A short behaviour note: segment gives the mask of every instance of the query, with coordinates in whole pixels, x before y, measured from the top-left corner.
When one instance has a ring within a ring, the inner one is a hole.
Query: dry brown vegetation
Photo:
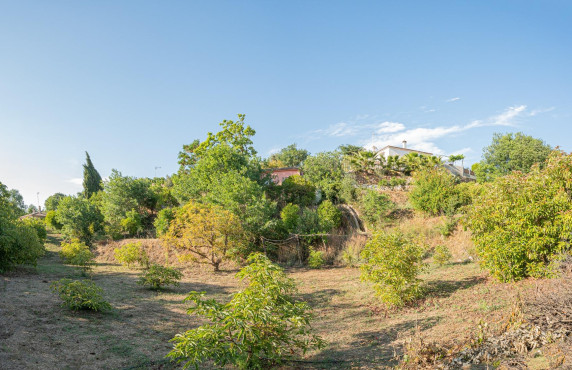
[[[169,341],[175,334],[200,325],[200,318],[186,316],[183,299],[190,290],[206,291],[208,296],[224,302],[240,288],[234,275],[238,266],[226,265],[221,273],[213,273],[210,267],[180,262],[173,253],[167,255],[157,239],[140,240],[153,262],[168,263],[181,269],[185,274],[180,287],[158,291],[146,290],[136,284],[138,270],[122,266],[113,259],[113,249],[132,240],[97,245],[97,260],[90,278],[104,289],[104,295],[114,308],[107,313],[72,312],[60,306],[58,299],[48,288],[50,282],[64,277],[81,278],[80,272],[62,263],[58,254],[59,240],[51,235],[47,244],[48,253],[39,263],[37,268],[23,268],[0,277],[0,368],[14,369],[27,368],[178,368],[163,358],[171,347]],[[449,239],[441,236],[437,229],[444,219],[414,216],[400,222],[398,227],[424,241],[428,249],[427,260],[429,267],[422,277],[426,281],[428,293],[420,302],[399,310],[386,310],[373,295],[373,289],[359,280],[360,270],[355,268],[333,267],[317,270],[302,268],[287,268],[288,275],[298,282],[300,298],[306,300],[314,309],[313,327],[329,344],[324,350],[311,352],[298,362],[284,364],[289,368],[383,368],[397,365],[406,345],[411,350],[416,342],[439,343],[449,351],[460,349],[475,338],[479,322],[487,323],[490,328],[501,326],[512,311],[516,295],[533,296],[542,282],[542,289],[551,289],[555,281],[526,280],[515,284],[497,283],[469,259],[471,246],[468,233],[459,227]],[[439,267],[431,263],[431,249],[439,244],[446,244],[454,255],[451,265]],[[527,364],[556,364],[563,351],[555,346],[552,351],[542,352],[542,357],[530,357]]]

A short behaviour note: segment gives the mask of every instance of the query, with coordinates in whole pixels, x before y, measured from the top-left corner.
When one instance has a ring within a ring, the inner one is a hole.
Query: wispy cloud
[[[449,103],[457,101],[461,99],[460,97],[452,97],[454,98],[447,99],[446,102]]]
[[[319,136],[342,137],[347,137],[356,136],[364,133],[371,134],[382,134],[398,132],[405,129],[405,125],[401,123],[388,121],[372,123],[359,123],[357,119],[356,121],[340,122],[330,125],[329,128],[312,131],[311,134]],[[362,115],[357,117],[363,117]]]
[[[490,117],[484,120],[477,120],[465,125],[442,126],[431,128],[417,128],[402,130],[395,133],[380,135],[373,140],[363,140],[362,143],[367,148],[381,148],[388,145],[399,145],[403,140],[407,141],[409,147],[414,148],[418,150],[425,151],[440,155],[445,153],[433,142],[439,139],[456,135],[474,128],[488,126],[515,126],[519,117],[526,115],[526,105],[519,105],[521,106],[510,107],[501,113]]]
[[[72,179],[68,179],[67,182],[77,185],[80,185],[80,187],[83,183],[83,179],[81,178],[70,178]]]

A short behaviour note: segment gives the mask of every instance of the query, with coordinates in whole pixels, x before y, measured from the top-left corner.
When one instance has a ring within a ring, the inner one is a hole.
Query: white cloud
[[[311,134],[321,136],[341,137],[354,136],[365,133],[370,134],[380,134],[396,132],[403,130],[405,127],[402,123],[385,121],[385,122],[361,124],[354,122],[340,122],[331,125],[327,128],[313,131]],[[365,117],[364,115],[359,117]]]
[[[385,121],[387,122],[383,122],[371,125],[371,128],[373,128],[377,134],[388,133],[392,133],[401,131],[405,129],[405,125],[401,123],[397,122],[393,122]]]
[[[80,187],[83,183],[83,179],[81,178],[70,178],[72,179],[68,179],[67,182],[77,185],[80,185]]]
[[[451,155],[468,154],[473,152],[473,149],[469,147],[467,147],[457,150],[454,151],[448,154]]]
[[[460,97],[454,97],[445,101],[448,102],[448,103],[457,101],[461,99]]]

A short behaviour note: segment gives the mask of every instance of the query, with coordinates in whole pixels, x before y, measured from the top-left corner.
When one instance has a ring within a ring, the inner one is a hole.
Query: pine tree
[[[102,179],[100,175],[93,165],[93,164],[87,151],[86,154],[86,163],[83,165],[84,169],[83,175],[84,177],[83,182],[83,186],[84,190],[83,193],[86,199],[90,199],[91,195],[103,189],[102,184]]]

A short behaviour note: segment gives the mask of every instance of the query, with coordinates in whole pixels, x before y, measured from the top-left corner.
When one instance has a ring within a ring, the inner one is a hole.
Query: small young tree
[[[56,220],[63,225],[62,230],[63,234],[69,238],[77,238],[89,245],[93,238],[94,234],[102,228],[103,217],[94,204],[84,198],[68,196],[63,199],[59,202]]]
[[[212,204],[203,204],[191,201],[178,211],[176,217],[171,223],[168,232],[161,237],[167,245],[189,253],[195,262],[211,264],[215,271],[219,271],[220,264],[225,260],[239,253],[244,236],[244,232],[239,219],[232,213]]]
[[[452,175],[442,168],[428,168],[415,172],[413,186],[409,194],[409,199],[414,208],[432,215],[444,214],[447,210],[452,213],[460,204],[459,195],[456,186],[456,179]]]
[[[364,247],[360,256],[363,260],[361,280],[373,282],[375,291],[382,301],[391,306],[401,306],[418,298],[422,293],[421,280],[417,277],[424,267],[422,260],[424,253],[423,249],[409,240],[402,233],[394,233],[376,232]]]
[[[147,287],[151,289],[158,290],[167,285],[179,286],[179,282],[182,277],[183,276],[181,272],[173,268],[160,265],[154,264],[142,273],[137,283],[138,284]]]
[[[287,231],[291,233],[297,230],[300,219],[300,206],[293,204],[287,204],[282,210],[280,214],[283,223]]]
[[[317,210],[319,222],[320,227],[322,231],[327,233],[339,227],[340,227],[342,219],[342,213],[330,200],[326,200],[321,203]]]
[[[207,317],[212,322],[178,335],[172,341],[176,344],[168,356],[180,362],[185,362],[185,366],[196,366],[206,360],[213,360],[216,366],[222,367],[230,363],[242,369],[267,368],[299,352],[305,353],[309,349],[324,347],[324,342],[320,337],[311,334],[310,323],[312,316],[306,303],[297,301],[292,297],[296,290],[295,282],[286,276],[281,268],[273,263],[264,255],[257,253],[248,258],[249,265],[243,268],[236,276],[241,280],[248,280],[248,285],[243,290],[235,294],[229,303],[222,304],[212,299],[204,299],[205,293],[191,292],[186,301],[192,301],[196,305],[187,312]]]
[[[363,219],[370,225],[375,226],[381,222],[392,207],[394,205],[386,194],[381,194],[373,190],[369,189],[362,193],[359,206]]]

